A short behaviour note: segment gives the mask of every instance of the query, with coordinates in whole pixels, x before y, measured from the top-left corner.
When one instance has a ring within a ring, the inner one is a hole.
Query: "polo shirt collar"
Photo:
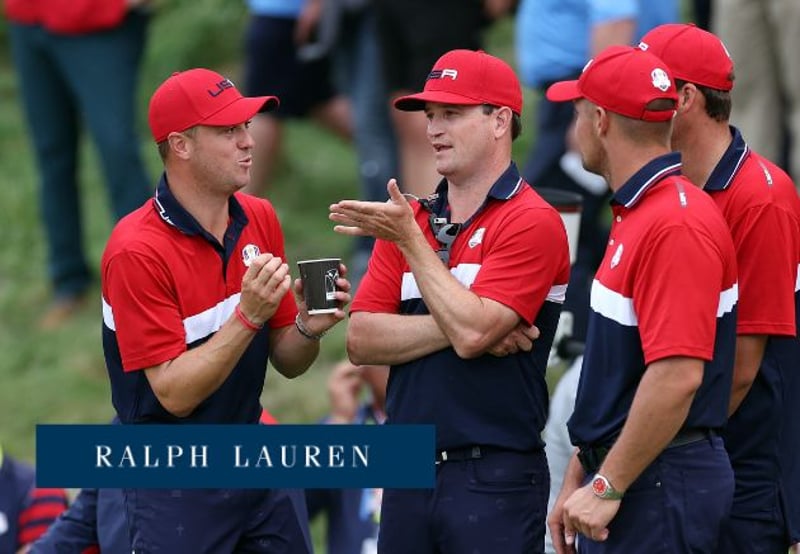
[[[732,141],[712,172],[703,188],[707,191],[719,191],[727,189],[751,152],[750,148],[744,140],[740,132],[736,127],[730,126]]]
[[[176,228],[183,233],[190,236],[199,235],[216,244],[218,241],[204,229],[197,221],[178,201],[170,189],[165,172],[161,177],[155,192],[154,205],[161,219],[166,223]],[[229,228],[233,226],[240,229],[248,223],[248,219],[242,207],[235,197],[231,196],[229,200],[229,213],[231,221]]]
[[[509,166],[492,186],[487,194],[487,198],[479,209],[479,213],[490,197],[499,200],[507,200],[512,198],[518,194],[526,184],[521,177],[515,162],[512,161]],[[444,212],[449,212],[447,199],[448,185],[447,178],[441,180],[437,187],[435,193],[428,200],[432,212],[438,215],[443,215]]]
[[[679,152],[673,152],[655,158],[646,164],[624,183],[622,187],[615,192],[612,198],[612,203],[620,204],[630,209],[644,196],[648,189],[665,177],[680,174],[681,168],[681,158]]]

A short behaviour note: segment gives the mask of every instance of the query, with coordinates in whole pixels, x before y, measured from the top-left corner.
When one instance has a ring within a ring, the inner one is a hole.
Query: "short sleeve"
[[[647,247],[641,249],[642,261],[633,286],[634,309],[637,316],[643,351],[646,365],[667,357],[680,356],[711,360],[714,352],[717,317],[725,272],[723,259],[712,239],[701,231],[682,225],[668,227],[649,238]]]

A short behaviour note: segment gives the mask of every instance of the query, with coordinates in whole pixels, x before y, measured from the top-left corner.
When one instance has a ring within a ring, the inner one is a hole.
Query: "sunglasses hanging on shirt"
[[[449,223],[446,218],[436,217],[431,214],[429,218],[430,224],[440,248],[437,250],[437,254],[444,264],[449,267],[450,255],[452,245],[456,238],[461,228],[461,223]]]
[[[420,203],[425,210],[429,212],[429,223],[435,237],[439,244],[439,248],[437,254],[444,264],[449,267],[450,253],[452,245],[461,229],[462,223],[450,223],[446,217],[437,217],[434,213],[431,203],[438,198],[438,194],[435,193],[425,198],[421,198],[409,193],[404,193],[404,196],[412,198]]]

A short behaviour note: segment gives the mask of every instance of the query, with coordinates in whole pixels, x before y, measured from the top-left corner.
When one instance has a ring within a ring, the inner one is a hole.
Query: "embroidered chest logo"
[[[250,266],[253,260],[261,254],[259,247],[253,244],[248,244],[242,248],[242,260],[245,266],[248,267]]]
[[[610,262],[610,268],[612,269],[616,267],[619,263],[624,249],[623,244],[619,244]]]
[[[468,245],[471,249],[482,243],[485,232],[485,228],[478,228],[468,241]]]

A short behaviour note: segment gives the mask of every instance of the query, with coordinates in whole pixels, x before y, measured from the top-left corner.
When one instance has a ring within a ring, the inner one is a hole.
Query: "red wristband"
[[[256,332],[262,329],[264,325],[256,325],[245,316],[241,310],[240,305],[235,306],[235,314],[238,319],[245,327],[254,332]]]

